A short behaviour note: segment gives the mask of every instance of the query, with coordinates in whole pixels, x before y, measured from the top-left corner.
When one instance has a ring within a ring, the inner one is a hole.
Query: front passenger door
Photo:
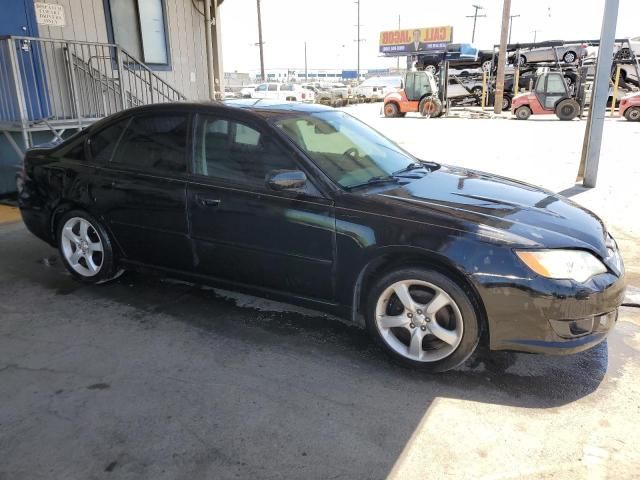
[[[300,170],[301,166],[285,148],[256,125],[218,116],[198,115],[196,122],[194,140],[194,175],[188,186],[189,216],[193,241],[196,272],[230,281],[317,299],[329,300],[334,297],[333,270],[334,266],[335,222],[333,202],[321,195],[310,179],[304,189],[297,191],[276,191],[268,188],[265,181],[268,174],[275,170]]]

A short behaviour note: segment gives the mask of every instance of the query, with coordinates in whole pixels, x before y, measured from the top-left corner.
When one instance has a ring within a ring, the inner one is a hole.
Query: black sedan
[[[80,282],[95,284],[116,278],[123,270],[149,266],[172,275],[304,305],[338,315],[364,327],[398,360],[439,372],[453,368],[467,359],[482,340],[491,348],[562,354],[588,349],[603,340],[615,323],[625,288],[623,265],[615,241],[595,215],[558,195],[527,184],[475,171],[419,160],[350,115],[323,106],[240,100],[219,104],[168,104],[131,109],[100,121],[59,145],[27,151],[19,195],[24,222],[35,235],[58,248],[67,268]]]

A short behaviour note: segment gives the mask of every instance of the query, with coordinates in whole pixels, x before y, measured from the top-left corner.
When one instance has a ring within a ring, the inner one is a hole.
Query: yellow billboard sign
[[[452,41],[453,30],[453,26],[441,26],[439,27],[433,27],[384,31],[380,33],[379,49],[380,53],[394,55],[408,55],[432,50],[443,49]]]

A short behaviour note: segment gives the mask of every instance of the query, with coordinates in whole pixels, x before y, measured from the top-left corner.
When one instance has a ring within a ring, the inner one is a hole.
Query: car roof
[[[336,111],[333,108],[318,104],[310,104],[280,100],[260,99],[234,99],[218,102],[205,101],[201,102],[175,102],[146,105],[125,110],[96,122],[94,126],[99,126],[129,115],[168,112],[179,110],[205,110],[209,108],[213,111],[225,111],[233,112],[238,110],[252,114],[265,119],[280,116],[285,116],[308,113],[318,113]]]

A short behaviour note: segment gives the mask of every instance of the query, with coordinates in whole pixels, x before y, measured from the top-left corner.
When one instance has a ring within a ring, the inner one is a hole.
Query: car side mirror
[[[297,170],[274,170],[267,175],[266,184],[272,189],[277,191],[288,190],[303,188],[307,182],[307,178],[304,172]]]

